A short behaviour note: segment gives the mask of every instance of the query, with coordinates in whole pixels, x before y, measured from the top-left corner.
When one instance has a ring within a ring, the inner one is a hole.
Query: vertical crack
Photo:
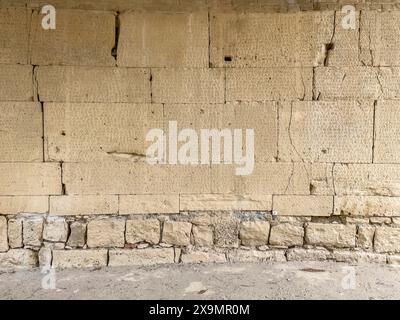
[[[372,144],[372,163],[374,163],[375,159],[375,148],[376,130],[376,112],[377,100],[374,100],[373,107],[373,127]]]
[[[117,63],[118,49],[119,40],[120,32],[120,13],[118,10],[115,15],[115,37],[114,46],[112,49],[111,54],[114,58]]]
[[[211,22],[210,11],[208,11],[208,56],[209,68],[212,68],[211,57],[211,24],[210,26]]]
[[[67,195],[67,193],[66,186],[63,180],[63,163],[65,162],[61,161],[60,163],[61,173],[61,182],[62,190],[61,194],[63,195]]]

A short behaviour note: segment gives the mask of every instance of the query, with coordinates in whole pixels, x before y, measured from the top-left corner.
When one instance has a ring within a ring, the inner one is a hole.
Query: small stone
[[[121,219],[112,218],[112,219],[93,220],[88,223],[87,230],[87,243],[88,247],[92,248],[103,247],[109,248],[114,247],[124,247],[125,241],[125,220]]]
[[[185,246],[190,245],[190,239],[192,224],[187,222],[165,221],[163,227],[163,234],[162,238],[163,242],[174,245],[181,246]]]
[[[371,249],[373,246],[373,242],[375,231],[375,226],[365,225],[359,225],[358,228],[356,243],[356,246],[360,248],[366,249]]]
[[[7,221],[6,217],[2,216],[0,216],[0,252],[4,252],[8,251],[9,247],[8,245],[7,226]]]
[[[263,246],[258,246],[257,249],[261,251],[264,251],[269,250],[269,247],[265,245],[261,245]]]
[[[271,228],[271,233],[269,241],[270,245],[285,246],[302,246],[303,244],[304,232],[304,228],[300,226],[293,225],[286,223],[282,223]]]
[[[194,225],[193,228],[194,244],[197,246],[212,246],[213,244],[213,231],[212,227],[208,226],[199,225],[199,226]]]
[[[240,228],[240,235],[241,243],[246,246],[250,246],[263,245],[268,243],[269,232],[270,230],[270,226],[269,222],[265,221],[247,221],[241,223]]]
[[[126,242],[129,243],[147,242],[151,244],[155,244],[159,243],[160,239],[160,221],[156,219],[149,219],[145,220],[127,220],[126,227]]]
[[[137,246],[138,249],[144,249],[149,247],[149,244],[147,243],[139,243]]]
[[[29,246],[36,247],[40,247],[42,243],[43,222],[43,218],[41,217],[27,217],[29,218],[24,218],[23,223],[23,241],[24,245]]]
[[[391,218],[381,217],[371,217],[370,219],[370,223],[373,224],[391,224]]]
[[[14,249],[23,247],[22,234],[23,229],[22,224],[22,219],[10,219],[8,222],[8,239],[10,247]]]
[[[68,234],[68,225],[64,218],[56,217],[48,217],[45,222],[44,224],[43,239],[48,241],[57,242],[64,242],[67,240]]]
[[[78,221],[70,223],[70,234],[68,240],[67,245],[73,248],[81,248],[85,245],[86,233],[86,223]]]

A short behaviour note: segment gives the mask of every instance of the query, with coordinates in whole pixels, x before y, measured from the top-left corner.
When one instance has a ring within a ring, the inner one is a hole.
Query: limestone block
[[[70,224],[70,232],[68,240],[67,245],[71,247],[76,248],[78,247],[81,248],[85,245],[86,241],[86,231],[87,227],[86,223],[79,221],[75,221]]]
[[[23,230],[23,220],[21,219],[10,219],[8,222],[8,241],[9,245],[12,249],[21,248],[23,247],[23,240],[22,236]]]
[[[36,267],[38,263],[38,259],[37,254],[35,251],[24,249],[12,249],[5,253],[0,253],[0,268],[9,269],[24,269],[29,268]]]
[[[382,227],[377,227],[376,229],[374,241],[374,248],[376,252],[400,252],[400,228]]]
[[[239,246],[239,220],[232,217],[226,217],[222,216],[217,218],[213,221],[214,229],[214,242],[215,246],[220,247],[235,248]]]
[[[330,216],[333,212],[333,196],[311,196],[289,195],[278,195],[273,197],[273,210],[279,214],[277,215],[300,216]]]
[[[123,247],[125,243],[125,220],[113,218],[109,219],[94,220],[90,221],[87,226],[87,244],[89,248],[104,247]]]
[[[241,240],[242,245],[249,246],[264,245],[268,243],[269,234],[270,230],[270,226],[269,222],[265,221],[245,221],[240,224],[239,236]]]
[[[126,214],[144,214],[151,213],[168,214],[179,213],[179,195],[121,195],[119,198],[119,214],[123,215]]]
[[[286,262],[285,252],[282,250],[256,251],[258,250],[242,250],[232,250],[227,253],[227,257],[228,261],[236,263],[247,262],[245,263],[252,262],[264,262],[268,261],[273,262]]]
[[[143,265],[153,265],[169,263],[174,263],[174,259],[175,255],[173,248],[156,248],[152,249],[145,249],[123,250],[119,249],[115,250],[110,250],[109,255],[109,266],[120,266]]]
[[[45,220],[43,234],[43,239],[48,241],[57,242],[63,242],[67,241],[68,234],[69,230],[68,225],[64,218],[54,217],[49,217]]]
[[[160,221],[156,219],[152,219],[140,220],[134,219],[136,220],[127,220],[126,225],[126,242],[129,243],[147,242],[151,244],[158,244],[160,240]]]
[[[269,244],[273,245],[282,246],[302,246],[303,244],[304,232],[304,228],[300,226],[296,226],[288,223],[282,223],[275,226],[272,226],[269,240]]]
[[[47,213],[49,209],[48,200],[48,196],[0,196],[0,213],[5,214],[11,215],[15,215],[21,213]]]
[[[50,215],[60,215],[64,216],[73,215],[84,215],[107,214],[114,214],[118,213],[118,196],[104,195],[99,196],[93,195],[86,196],[50,196]]]
[[[187,222],[165,221],[163,227],[162,241],[169,244],[180,246],[186,246],[190,245],[190,239],[192,224]]]
[[[107,250],[101,249],[96,250],[53,250],[53,254],[52,267],[60,269],[71,268],[87,268],[102,267],[107,265]]]
[[[4,252],[8,251],[9,247],[8,242],[7,220],[5,216],[0,216],[0,252]]]
[[[33,70],[32,66],[28,65],[0,65],[0,95],[2,101],[33,101],[34,98],[32,78],[33,76]]]
[[[287,251],[287,260],[290,261],[323,261],[329,259],[331,255],[329,251],[325,249],[312,249],[296,248],[292,248]]]
[[[42,238],[43,226],[43,217],[39,216],[29,216],[23,218],[23,242],[25,246],[27,246],[40,247],[42,243],[43,237]]]
[[[372,249],[373,247],[373,243],[375,232],[375,226],[365,225],[361,225],[357,227],[358,231],[357,230],[356,246],[365,249]]]
[[[196,246],[202,246],[209,247],[213,246],[214,238],[213,234],[213,230],[211,226],[197,225],[199,226],[194,225],[193,227],[193,231],[194,243]]]
[[[342,248],[343,247],[355,247],[356,225],[327,224],[319,223],[309,223],[306,228],[305,239],[306,243],[319,246],[336,247]]]
[[[224,253],[220,253],[208,251],[207,252],[199,251],[195,251],[191,251],[182,253],[181,258],[181,262],[184,263],[223,263],[227,261],[226,257]]]
[[[340,215],[363,216],[368,217],[379,216],[383,217],[400,216],[400,197],[367,196],[361,196],[359,197],[355,196],[340,196],[335,198],[335,214]]]

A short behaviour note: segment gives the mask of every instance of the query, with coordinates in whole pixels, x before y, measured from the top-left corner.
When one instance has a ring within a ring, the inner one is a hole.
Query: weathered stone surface
[[[312,68],[234,68],[226,70],[226,101],[252,101],[275,100],[293,100],[297,99],[306,100],[311,100],[312,96]]]
[[[258,250],[243,250],[239,249],[237,250],[232,250],[227,253],[227,257],[228,261],[233,262],[263,262],[267,261],[278,262],[286,262],[285,252],[282,250],[256,251]]]
[[[34,93],[33,92],[33,86],[32,82],[33,70],[32,66],[28,65],[0,65],[0,95],[2,101],[32,101]]]
[[[194,68],[190,69],[178,68],[170,69],[160,68],[156,68],[151,70],[153,78],[152,83],[153,102],[160,103],[224,103],[224,73],[222,69],[205,69]]]
[[[48,196],[0,196],[0,213],[8,215],[15,215],[21,213],[47,213],[49,205],[48,204]]]
[[[374,226],[366,225],[361,225],[357,227],[358,231],[357,230],[356,246],[365,249],[372,249],[373,247],[373,243],[375,232],[375,228]]]
[[[237,219],[229,217],[222,217],[215,220],[213,224],[214,226],[214,244],[218,247],[239,247],[239,222]]]
[[[86,231],[87,227],[86,223],[79,221],[75,221],[77,222],[72,222],[70,225],[70,232],[68,240],[67,245],[74,248],[81,248],[85,245],[86,239]]]
[[[398,255],[388,255],[387,258],[387,263],[393,265],[400,265],[400,256]]]
[[[158,244],[160,240],[160,221],[156,219],[152,219],[140,220],[134,219],[136,220],[127,220],[126,225],[126,242],[129,243],[147,242],[151,244]]]
[[[240,228],[239,235],[242,245],[249,246],[264,245],[268,243],[269,234],[270,226],[269,222],[265,221],[245,221],[240,224]]]
[[[107,214],[114,214],[118,213],[118,197],[109,195],[93,196],[87,195],[89,196],[56,196],[50,197],[50,215],[60,215],[64,216],[75,215],[84,215]]]
[[[92,248],[101,247],[123,247],[125,243],[125,220],[113,218],[109,219],[93,220],[88,223],[87,228],[87,243],[88,247]]]
[[[94,103],[77,104],[63,103],[49,103],[44,106],[46,157],[47,161],[54,161],[75,162],[118,160],[123,161],[145,161],[146,150],[150,143],[146,141],[146,132],[153,128],[162,128],[163,106],[159,104],[114,104]]]
[[[69,232],[68,225],[64,218],[53,217],[49,217],[45,220],[43,234],[43,239],[48,241],[57,242],[63,242],[67,241],[68,233]]]
[[[180,211],[215,211],[246,210],[253,211],[257,210],[264,211],[270,211],[272,208],[272,196],[268,195],[232,195],[228,194],[226,195],[214,194],[201,194],[197,195],[180,195]]]
[[[9,269],[22,269],[36,267],[38,263],[37,253],[31,250],[23,249],[12,249],[5,253],[0,253],[0,268]]]
[[[201,11],[202,12],[180,13],[175,14],[158,12],[138,13],[125,13],[120,16],[120,33],[118,47],[118,66],[139,67],[208,67],[208,21],[207,12]]]
[[[307,102],[301,101],[281,104],[279,116],[279,158],[283,161],[328,162],[372,162],[373,123],[374,108],[372,102],[358,102],[354,101],[330,102],[321,101]]]
[[[292,225],[288,223],[282,223],[275,226],[272,226],[269,240],[269,244],[273,245],[284,246],[303,246],[304,231],[304,227]]]
[[[332,255],[333,259],[337,261],[338,262],[355,263],[359,264],[372,263],[376,263],[385,264],[387,259],[386,260],[386,256],[387,255],[368,252],[343,251],[334,250]]]
[[[221,253],[206,251],[208,252],[198,251],[194,251],[192,250],[188,252],[183,252],[181,256],[181,262],[184,263],[222,263],[227,261],[226,258],[225,254]]]
[[[367,196],[359,197],[355,196],[349,196],[345,197],[335,197],[335,214],[340,215],[363,216],[368,217],[379,216],[383,217],[400,216],[400,197]]]
[[[168,214],[179,213],[179,195],[121,195],[119,198],[119,214],[144,214],[151,213]]]
[[[213,238],[214,238],[213,233],[213,229],[211,226],[197,225],[199,226],[193,225],[193,229],[192,229],[194,240],[194,244],[197,246],[204,246],[208,247],[212,246],[214,241]]]
[[[301,196],[281,195],[283,196],[278,195],[273,197],[273,210],[279,214],[277,215],[300,216],[330,216],[333,212],[333,196]]]
[[[374,240],[374,248],[376,252],[400,252],[400,228],[382,227],[377,227],[376,230]]]
[[[376,106],[375,121],[375,139],[374,162],[379,163],[396,163],[400,162],[400,148],[398,143],[396,143],[400,136],[400,113],[397,101],[384,100],[382,101],[378,101]]]
[[[319,246],[334,247],[342,248],[347,247],[355,247],[356,226],[354,225],[328,224],[318,223],[309,223],[306,227],[305,239],[306,243]]]
[[[112,50],[115,45],[115,17],[113,12],[64,10],[57,8],[56,15],[56,29],[52,30],[47,30],[43,29],[42,24],[43,15],[38,11],[34,11],[31,20],[31,63],[35,65],[98,65],[111,66],[115,65],[115,60],[111,54]]]
[[[146,69],[137,68],[83,67],[42,66],[37,69],[36,78],[38,82],[38,86],[40,101],[51,102],[71,102],[75,103],[90,102],[121,102],[125,103],[132,102],[139,103],[150,102],[151,98],[150,93],[150,72]]]
[[[391,218],[379,217],[372,217],[369,219],[371,224],[391,224],[392,221]]]
[[[53,254],[52,267],[61,269],[68,268],[85,268],[102,267],[107,265],[107,250],[103,249],[99,249],[97,250],[53,250]]]
[[[315,68],[315,84],[314,99],[321,100],[348,99],[378,99],[382,93],[380,83],[378,77],[378,72],[376,68],[365,67],[321,67]]]
[[[29,35],[28,16],[28,11],[24,8],[2,8],[0,11],[0,51],[0,64],[26,64],[28,61],[28,49],[29,43],[28,39]]]
[[[1,134],[0,155],[0,161],[5,162],[34,162],[43,161],[43,148],[42,133],[43,135],[41,106],[39,103],[27,102],[0,102],[0,109],[1,116],[0,121]]]
[[[52,257],[52,250],[49,248],[43,247],[39,250],[38,255],[38,259],[39,267],[44,268],[49,268],[51,267]]]
[[[39,216],[35,217],[36,216],[32,216],[24,218],[23,219],[23,242],[25,246],[27,246],[40,247],[42,243],[43,221],[43,217]]]
[[[168,263],[174,263],[174,257],[175,253],[173,248],[159,248],[155,249],[146,249],[124,250],[110,250],[109,255],[109,266],[118,266],[141,265],[152,265]]]
[[[23,230],[23,220],[21,219],[9,219],[8,222],[8,241],[9,245],[12,249],[21,248],[23,247],[23,240],[22,236]]]
[[[0,252],[4,252],[8,250],[9,249],[8,240],[7,221],[6,217],[2,216],[0,216]]]
[[[163,225],[162,241],[169,244],[180,246],[185,246],[190,245],[190,239],[192,224],[187,222],[165,221]]]
[[[334,195],[333,171],[333,164],[325,163],[313,163],[311,166],[311,179],[309,186],[309,190],[312,195]]]
[[[38,195],[61,194],[62,185],[61,184],[61,166],[57,163],[0,163],[0,195]]]
[[[296,248],[292,248],[294,249],[289,249],[286,256],[288,261],[320,261],[327,260],[331,255],[329,251],[325,249],[312,249]]]
[[[337,195],[356,195],[363,196],[367,195],[380,196],[400,196],[400,165],[394,164],[335,164],[334,169],[335,190]]]
[[[275,67],[298,66],[312,66],[324,64],[323,53],[325,49],[325,44],[329,43],[333,33],[333,11],[316,12],[275,14],[267,13],[250,13],[246,14],[234,13],[216,13],[211,16],[211,60],[212,66],[221,67]],[[297,26],[293,30],[293,25]]]

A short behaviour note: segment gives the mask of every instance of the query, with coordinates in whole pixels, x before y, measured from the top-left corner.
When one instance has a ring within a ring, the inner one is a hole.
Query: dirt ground
[[[400,266],[374,265],[351,266],[332,262],[287,262],[289,263],[235,264],[170,265],[146,267],[105,268],[96,270],[80,269],[58,271],[50,270],[36,270],[0,273],[0,299],[149,299],[153,300],[164,299],[354,299],[400,299]]]

